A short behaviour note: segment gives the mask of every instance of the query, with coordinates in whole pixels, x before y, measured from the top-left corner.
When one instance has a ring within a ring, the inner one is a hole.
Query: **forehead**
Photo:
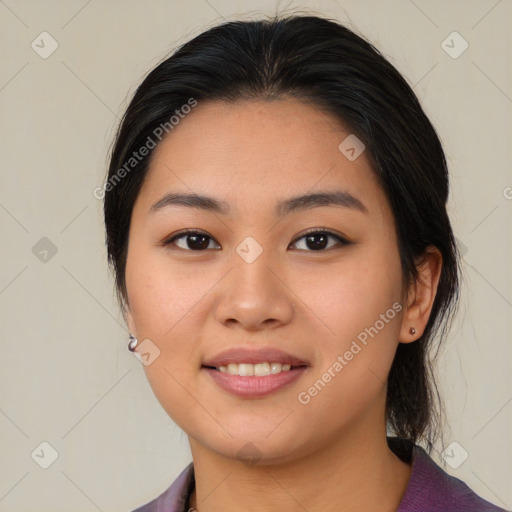
[[[380,214],[387,206],[387,201],[364,152],[354,160],[349,160],[339,148],[340,144],[353,134],[331,114],[296,99],[281,99],[276,101],[201,102],[175,126],[169,134],[154,150],[146,178],[138,198],[147,212],[156,199],[170,191],[215,196],[229,203],[233,212],[249,209],[270,210],[279,199],[320,190],[344,190],[363,200],[368,209]]]

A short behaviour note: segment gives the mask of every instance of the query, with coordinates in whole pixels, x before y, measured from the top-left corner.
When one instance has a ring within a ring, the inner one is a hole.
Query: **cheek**
[[[194,306],[199,300],[203,286],[198,287],[191,284],[187,273],[176,271],[169,262],[154,251],[135,244],[127,257],[126,282],[131,312],[139,341],[149,339],[157,348],[158,357],[150,364],[144,367],[147,377],[159,401],[165,395],[178,397],[182,395],[180,384],[190,379],[190,373],[199,363],[198,347],[199,339],[197,322],[193,322]]]
[[[210,287],[207,276],[202,276],[196,271],[185,271],[170,259],[163,250],[135,244],[133,250],[128,254],[126,274],[126,281],[131,311],[138,330],[144,336],[167,342],[173,338],[173,333],[178,325],[190,315],[194,307],[207,292]]]
[[[354,405],[367,394],[368,398],[384,385],[396,351],[402,306],[400,302],[401,282],[401,272],[398,252],[391,251],[383,256],[379,250],[360,252],[333,266],[328,272],[322,271],[306,274],[297,285],[303,291],[304,303],[316,314],[310,318],[322,320],[316,322],[319,348],[319,364],[313,377],[329,382],[326,387],[332,389],[323,399],[337,401],[343,395],[345,403]]]
[[[150,339],[158,347],[159,355],[149,364],[143,366],[148,381],[156,397],[166,412],[179,425],[187,425],[193,422],[194,408],[190,406],[190,395],[183,391],[189,389],[200,362],[199,348],[200,344],[199,330],[201,325],[196,319],[201,297],[212,286],[190,277],[190,273],[177,270],[168,259],[144,247],[135,247],[134,243],[134,249],[127,255],[126,282],[131,312],[140,341]]]
[[[131,312],[139,339],[150,339],[159,349],[158,358],[144,369],[155,394],[167,411],[170,405],[175,411],[184,410],[185,403],[179,403],[183,397],[189,396],[183,391],[195,377],[201,363],[201,343],[204,338],[204,325],[207,320],[207,311],[212,307],[210,303],[212,296],[211,292],[219,278],[218,272],[213,272],[204,264],[199,264],[192,269],[172,260],[164,251],[140,244],[134,243],[127,259],[126,282]]]
[[[401,271],[398,253],[390,253],[384,256],[376,250],[360,250],[327,268],[323,265],[311,266],[311,270],[296,273],[295,289],[300,290],[299,294],[308,308],[314,313],[317,319],[322,321],[328,338],[342,341],[355,336],[366,328],[371,326],[392,307],[395,302],[399,302],[401,291]],[[389,315],[392,321],[385,324],[396,323],[396,311],[392,310]]]

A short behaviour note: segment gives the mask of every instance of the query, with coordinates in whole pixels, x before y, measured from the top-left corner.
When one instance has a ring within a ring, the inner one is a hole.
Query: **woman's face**
[[[155,150],[148,174],[134,206],[130,228],[126,275],[129,303],[128,324],[141,343],[138,348],[152,389],[167,413],[195,442],[223,456],[261,458],[268,461],[288,461],[328,446],[344,436],[368,435],[384,425],[385,383],[398,343],[402,317],[402,277],[393,216],[364,151],[343,127],[331,116],[297,100],[199,103]],[[170,193],[211,197],[209,202],[160,200]],[[291,359],[290,373],[265,364]],[[251,351],[219,360],[217,356],[231,348]],[[231,361],[230,374],[204,365]],[[275,348],[283,354],[257,352]],[[314,194],[332,194],[331,200],[319,197]],[[198,233],[175,236],[187,229]],[[253,370],[262,375],[244,376]],[[253,361],[261,364],[236,366]]]

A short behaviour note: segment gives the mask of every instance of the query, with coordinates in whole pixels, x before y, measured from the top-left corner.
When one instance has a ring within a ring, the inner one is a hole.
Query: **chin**
[[[298,432],[288,427],[280,432],[274,431],[266,425],[265,431],[254,429],[247,429],[247,424],[245,429],[230,437],[222,429],[221,437],[212,438],[212,431],[198,433],[199,435],[188,435],[192,439],[191,446],[196,443],[222,457],[239,461],[248,466],[260,466],[280,464],[292,461],[307,451],[298,436]]]

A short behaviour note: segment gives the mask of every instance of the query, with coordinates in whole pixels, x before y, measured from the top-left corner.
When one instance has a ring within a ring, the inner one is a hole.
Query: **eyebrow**
[[[339,190],[335,191],[321,192],[310,193],[281,200],[276,206],[275,211],[276,217],[283,217],[291,213],[322,206],[336,206],[354,209],[366,214],[368,210],[360,200],[346,191]],[[152,214],[166,207],[173,205],[179,205],[226,215],[231,211],[228,203],[208,196],[192,193],[168,193],[152,206],[149,213]]]

